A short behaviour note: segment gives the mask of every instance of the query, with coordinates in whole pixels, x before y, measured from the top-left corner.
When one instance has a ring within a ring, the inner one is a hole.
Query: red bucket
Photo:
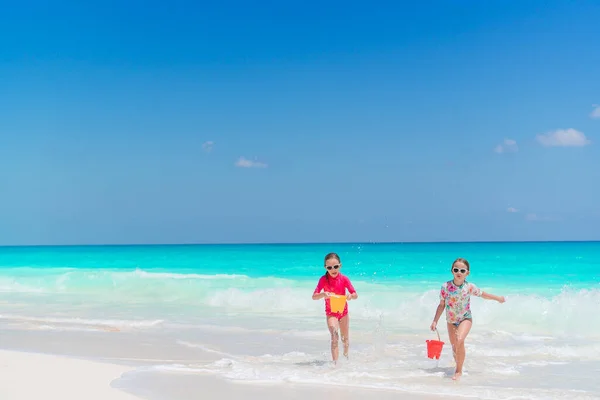
[[[440,339],[439,333],[436,328],[437,337],[438,335],[438,340],[426,340],[427,346],[427,357],[431,359],[435,359],[439,360],[442,350],[444,343]]]

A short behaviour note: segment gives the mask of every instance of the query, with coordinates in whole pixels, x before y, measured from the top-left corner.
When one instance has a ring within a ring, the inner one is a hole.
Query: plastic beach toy
[[[427,357],[431,359],[435,359],[439,360],[442,350],[444,344],[445,343],[440,340],[440,335],[436,328],[437,337],[438,335],[438,340],[426,340],[427,346]]]
[[[342,313],[344,310],[346,302],[346,296],[338,295],[331,295],[329,298],[330,302],[330,306],[331,312],[338,313]]]

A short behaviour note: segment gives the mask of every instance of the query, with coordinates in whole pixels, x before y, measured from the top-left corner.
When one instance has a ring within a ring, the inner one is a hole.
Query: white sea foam
[[[129,304],[148,315],[175,323],[192,321],[195,315],[240,315],[262,317],[276,316],[281,319],[317,318],[323,314],[323,302],[310,299],[315,282],[268,278],[253,278],[243,275],[206,275],[151,272],[138,269],[131,271],[112,271],[70,270],[45,276],[22,274],[0,276],[0,301],[4,298],[14,301],[15,296],[39,295],[40,306],[48,308],[57,301],[63,310],[69,302],[81,307],[109,304]],[[600,289],[577,290],[566,288],[557,294],[544,296],[527,293],[512,293],[504,304],[472,298],[472,309],[476,326],[490,332],[505,332],[519,336],[523,341],[526,336],[535,337],[577,336],[592,338],[600,338],[600,319],[586,317],[595,315],[600,306]],[[372,325],[383,319],[388,329],[418,328],[429,324],[438,302],[439,291],[435,285],[427,287],[409,283],[390,285],[375,284],[358,280],[353,283],[359,292],[359,299],[349,303],[351,315],[355,320],[370,321]],[[175,316],[170,310],[177,310]]]
[[[117,278],[137,277],[145,279],[165,279],[188,280],[211,280],[234,279],[251,279],[247,276],[242,274],[214,274],[210,275],[190,273],[189,274],[179,273],[157,272],[149,272],[138,268],[134,271],[130,272],[116,271],[111,272],[107,271],[112,277]]]
[[[501,364],[497,365],[477,365],[481,370],[465,371],[459,391],[450,384],[451,366],[436,367],[432,362],[428,364],[412,365],[389,358],[376,361],[361,359],[360,355],[353,361],[340,363],[336,366],[309,355],[299,353],[295,355],[276,356],[223,358],[214,362],[201,364],[169,364],[153,366],[152,370],[172,373],[197,374],[215,374],[240,383],[288,383],[386,389],[407,393],[470,397],[494,400],[514,398],[540,399],[557,398],[591,399],[598,397],[595,392],[588,390],[576,390],[560,387],[548,388],[548,385],[540,384],[539,388],[518,386],[512,387],[506,383],[492,384],[481,384],[493,376],[519,380],[520,371],[518,366]],[[536,377],[541,383],[546,379],[541,371]]]
[[[135,329],[146,329],[158,326],[164,322],[163,320],[125,320],[103,319],[97,319],[71,318],[67,317],[63,318],[51,317],[16,315],[10,315],[4,314],[0,316],[0,320],[15,324],[27,324],[36,326],[38,329],[47,330],[96,330],[93,328],[107,329],[114,328],[122,330]]]
[[[511,296],[510,300],[503,304],[476,298],[471,299],[475,325],[491,332],[506,332],[511,335],[518,335],[521,340],[541,340],[545,337],[565,336],[600,337],[600,319],[586,317],[595,314],[600,307],[600,290],[566,290],[555,296],[548,298],[524,294]],[[203,302],[209,306],[219,309],[264,315],[275,315],[294,318],[322,313],[323,303],[312,301],[309,296],[310,292],[295,288],[289,289],[271,289],[249,290],[233,289],[217,290],[206,296]],[[353,318],[376,321],[383,317],[388,327],[428,326],[438,303],[438,290],[431,290],[421,293],[400,293],[391,290],[377,293],[361,292],[359,300],[348,303]]]
[[[351,321],[351,359],[333,368],[329,363],[329,337],[323,316],[324,303],[310,299],[316,282],[277,278],[252,278],[245,275],[205,275],[146,271],[64,270],[45,275],[29,271],[0,276],[1,322],[19,328],[46,331],[105,331],[114,329],[138,334],[163,332],[182,353],[206,353],[197,359],[220,359],[211,363],[182,363],[153,366],[152,370],[191,374],[213,374],[241,382],[285,382],[383,388],[405,392],[457,395],[447,379],[454,366],[443,317],[439,329],[446,344],[440,362],[425,357],[425,340],[435,336],[427,330],[439,301],[438,284],[397,283],[388,286],[354,279],[353,283],[359,292],[359,300],[349,302]],[[589,393],[571,391],[575,387],[600,393],[600,388],[593,378],[600,358],[600,319],[592,318],[600,307],[600,289],[577,290],[565,288],[557,294],[511,293],[504,304],[472,298],[474,325],[467,342],[467,363],[461,395],[489,399],[512,398],[585,398]],[[579,386],[568,383],[577,376]]]

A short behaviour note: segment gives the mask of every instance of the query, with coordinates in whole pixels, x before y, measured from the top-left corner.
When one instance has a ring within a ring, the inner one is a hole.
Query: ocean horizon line
[[[15,248],[37,248],[44,247],[48,248],[79,247],[184,247],[207,246],[288,246],[311,245],[400,245],[404,244],[411,245],[422,245],[465,244],[532,244],[555,243],[600,243],[600,240],[518,240],[514,241],[508,240],[483,240],[479,241],[352,241],[312,242],[308,241],[304,242],[201,242],[179,243],[91,243],[69,244],[16,244],[8,245],[0,244],[0,249]]]

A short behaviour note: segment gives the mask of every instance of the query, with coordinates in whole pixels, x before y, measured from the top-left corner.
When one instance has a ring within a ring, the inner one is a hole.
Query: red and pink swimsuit
[[[319,294],[322,290],[339,295],[346,296],[346,288],[350,294],[356,293],[356,291],[347,277],[340,273],[334,278],[327,274],[321,277],[316,288],[315,289],[314,294]],[[334,316],[338,318],[338,320],[342,318],[348,314],[348,305],[347,302],[342,313],[336,313],[331,311],[330,305],[330,301],[327,297],[325,300],[325,311],[327,316]]]

